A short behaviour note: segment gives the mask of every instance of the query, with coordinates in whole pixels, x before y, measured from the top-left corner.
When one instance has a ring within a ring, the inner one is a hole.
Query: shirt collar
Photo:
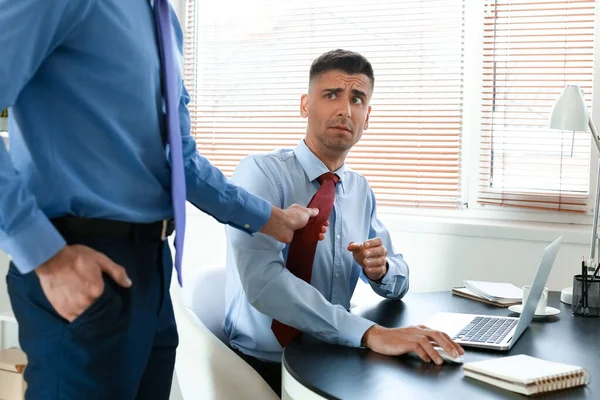
[[[300,164],[304,170],[310,182],[314,181],[320,176],[325,173],[330,172],[323,162],[309,149],[304,140],[301,140],[297,147],[294,149],[294,153]],[[346,167],[344,163],[337,171],[333,171],[340,179],[338,185],[341,187],[342,193],[345,193],[343,179]]]

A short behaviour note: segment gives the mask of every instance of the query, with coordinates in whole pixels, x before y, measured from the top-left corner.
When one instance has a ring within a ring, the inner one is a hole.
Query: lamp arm
[[[597,175],[597,180],[595,202],[593,215],[592,236],[590,246],[590,256],[587,265],[588,269],[595,269],[596,265],[596,250],[598,237],[597,237],[599,208],[600,208],[600,162],[599,167]],[[600,139],[598,135],[591,116],[589,118],[589,127],[595,143],[600,154]]]
[[[591,133],[593,137],[598,150],[600,153],[600,138],[599,138],[594,124],[592,118],[591,114],[589,117],[589,126]]]

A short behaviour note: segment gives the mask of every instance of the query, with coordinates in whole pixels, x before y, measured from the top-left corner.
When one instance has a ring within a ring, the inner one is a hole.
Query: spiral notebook
[[[545,360],[525,355],[517,355],[469,363],[462,366],[465,376],[508,390],[526,395],[532,395],[540,393],[551,392],[585,385],[589,383],[590,379],[589,373],[584,369],[580,367]]]

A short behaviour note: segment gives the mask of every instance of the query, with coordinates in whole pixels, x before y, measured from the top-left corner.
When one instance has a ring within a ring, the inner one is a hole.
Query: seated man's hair
[[[358,53],[346,50],[339,49],[326,52],[313,61],[310,70],[309,79],[309,83],[312,83],[315,78],[324,73],[334,70],[340,70],[347,74],[351,75],[364,74],[370,79],[372,87],[374,84],[374,72],[371,64],[365,57]]]

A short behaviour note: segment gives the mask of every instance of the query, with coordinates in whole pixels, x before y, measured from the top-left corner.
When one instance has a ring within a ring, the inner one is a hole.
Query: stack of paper
[[[511,284],[490,282],[474,281],[464,280],[464,287],[454,287],[451,292],[455,295],[482,302],[488,304],[500,307],[508,307],[512,305],[520,304],[522,299],[522,290]]]
[[[491,302],[520,302],[522,298],[522,290],[514,285],[509,283],[464,280],[464,286],[477,295],[482,297]]]

